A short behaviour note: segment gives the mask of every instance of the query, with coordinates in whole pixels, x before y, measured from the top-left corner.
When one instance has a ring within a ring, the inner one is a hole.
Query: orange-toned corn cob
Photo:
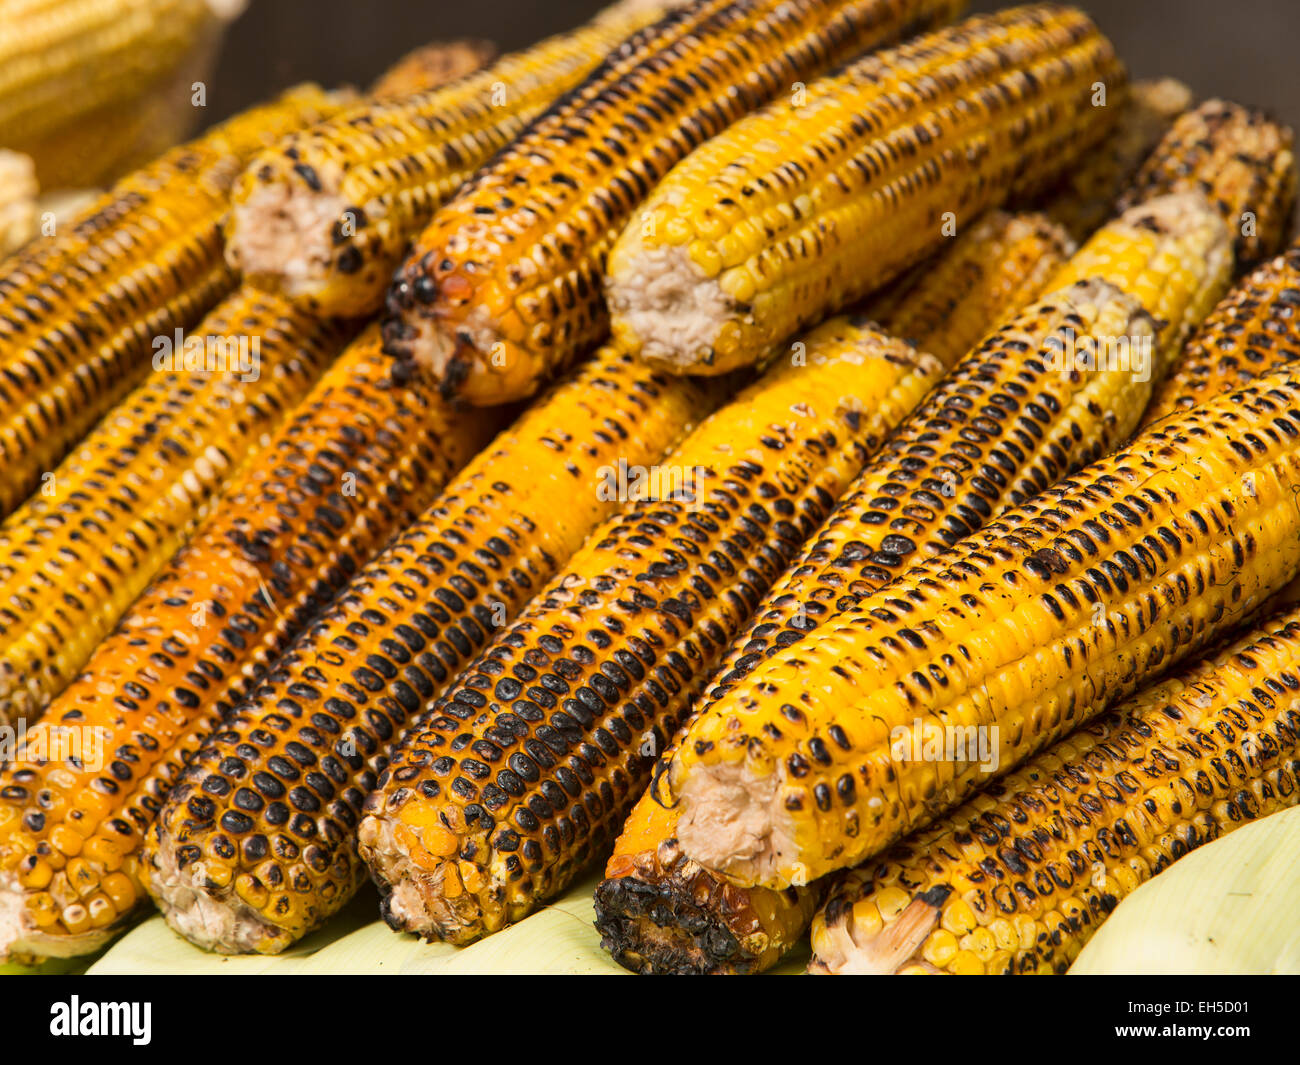
[[[867,865],[835,878],[828,902],[814,921],[812,973],[1063,973],[1118,902],[1186,853],[1241,826],[1300,802],[1300,612],[1293,608],[1172,679],[1156,685],[1055,744],[947,816]]]
[[[230,486],[191,540],[161,572],[92,655],[80,677],[53,701],[43,721],[27,731],[28,748],[54,750],[60,738],[95,730],[97,749],[117,757],[107,769],[65,758],[11,763],[0,776],[0,856],[0,910],[74,915],[44,924],[29,919],[6,940],[0,924],[0,948],[29,956],[70,955],[94,950],[118,930],[146,894],[138,877],[142,837],[182,768],[220,721],[262,681],[277,655],[384,544],[390,535],[410,522],[487,439],[492,419],[453,411],[426,389],[393,386],[375,327],[351,345]],[[89,930],[79,927],[82,910],[95,915]],[[29,826],[35,811],[41,811],[39,832]]]
[[[496,56],[496,47],[491,42],[480,40],[461,40],[446,42],[436,42],[417,48],[403,56],[380,76],[370,88],[371,97],[398,97],[431,90],[473,73],[490,63]]]
[[[387,351],[417,364],[449,393],[483,406],[525,397],[609,330],[602,288],[607,256],[620,228],[634,220],[638,207],[679,160],[755,107],[792,93],[799,100],[806,80],[861,52],[945,21],[964,6],[964,0],[700,0],[627,42],[578,88],[552,106],[443,207],[417,240],[388,294]],[[808,136],[815,127],[780,103],[780,120],[800,127]],[[816,82],[808,91],[814,111],[821,89]],[[801,320],[809,324],[823,316],[813,313]]]

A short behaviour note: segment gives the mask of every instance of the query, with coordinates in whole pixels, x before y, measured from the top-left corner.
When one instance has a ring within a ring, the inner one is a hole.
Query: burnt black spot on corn
[[[361,852],[385,896],[384,914],[393,927],[462,943],[499,929],[564,889],[610,843],[648,779],[656,754],[665,747],[732,637],[868,455],[932,384],[940,364],[860,321],[836,318],[806,336],[804,359],[784,359],[687,438],[661,465],[686,479],[680,487],[636,500],[596,530],[566,568],[481,655],[403,741],[370,800],[360,834]]]
[[[277,101],[241,114],[123,179],[72,222],[58,221],[56,235],[38,238],[0,266],[0,470],[0,515],[7,514],[40,485],[41,477],[149,370],[154,339],[191,325],[235,286],[234,277],[222,260],[219,224],[227,210],[231,185],[248,156],[285,133],[338,110],[343,99],[307,85],[288,92]]]
[[[302,399],[347,339],[348,327],[312,318],[278,299],[242,288],[212,311],[193,333],[205,368],[184,369],[195,345],[189,343],[116,407],[49,476],[43,488],[0,525],[0,721],[36,720],[52,697],[73,679],[98,643],[205,515],[219,487],[259,448],[292,407]]]
[[[93,951],[120,928],[145,897],[138,860],[145,833],[183,767],[225,716],[266,677],[270,663],[397,530],[408,524],[486,440],[492,419],[450,411],[427,388],[394,388],[388,383],[389,359],[380,352],[376,327],[349,348],[224,493],[220,503],[89,658],[84,671],[50,706],[44,720],[27,731],[28,750],[42,743],[51,756],[44,763],[18,762],[0,771],[0,844],[0,907],[33,916],[0,933],[0,954],[67,955]],[[112,758],[109,767],[54,754],[60,736],[96,729],[98,745]],[[38,830],[30,829],[25,814],[39,809],[45,816]]]
[[[536,405],[465,468],[426,512],[362,570],[308,630],[298,637],[259,690],[204,746],[151,828],[144,853],[145,883],[174,927],[205,948],[276,953],[315,927],[347,901],[365,874],[354,848],[361,807],[398,736],[568,559],[594,527],[617,507],[617,473],[621,459],[633,468],[652,464],[725,394],[722,388],[661,375],[615,348],[608,348]]]
[[[990,775],[989,761],[949,742],[948,727],[970,728],[996,751],[996,769],[1009,769],[1141,686],[1144,681],[1211,643],[1288,582],[1300,561],[1300,513],[1291,490],[1300,474],[1300,382],[1283,367],[1243,389],[1164,420],[1118,452],[1054,486],[947,553],[919,565],[762,663],[700,714],[683,738],[662,783],[665,797],[682,805],[677,833],[686,856],[744,883],[789,887],[858,863],[967,798]],[[937,736],[944,754],[935,759],[914,753]],[[855,787],[846,794],[836,786],[847,775]],[[765,723],[779,723],[780,739],[765,731]],[[745,836],[714,826],[745,825]]]
[[[808,85],[800,110],[783,100],[745,118],[695,152],[658,184],[639,214],[623,231],[609,256],[607,288],[614,336],[645,357],[663,361],[678,372],[715,373],[753,362],[805,324],[870,293],[940,247],[953,231],[1010,196],[1027,196],[1053,182],[1111,127],[1115,109],[1093,105],[1099,82],[1115,102],[1123,97],[1126,76],[1110,45],[1085,16],[1070,8],[1037,5],[973,19],[856,62],[841,72]]]
[[[526,396],[609,330],[603,292],[606,256],[623,225],[637,225],[636,209],[675,164],[740,117],[770,100],[803,91],[803,81],[859,53],[944,22],[964,5],[958,0],[700,0],[629,40],[574,90],[537,119],[438,213],[418,239],[389,293],[389,311],[403,323],[390,329],[388,348],[397,357],[412,358],[440,382],[456,371],[455,393],[482,406]],[[420,284],[431,284],[432,300],[421,299]],[[783,104],[782,119],[803,125]]]
[[[813,922],[813,973],[1064,973],[1117,903],[1186,853],[1245,824],[1300,803],[1300,696],[1294,669],[1300,654],[1300,616],[1293,610],[1258,626],[1232,646],[1145,690],[994,782],[972,800],[861,868],[833,877],[829,900]]]

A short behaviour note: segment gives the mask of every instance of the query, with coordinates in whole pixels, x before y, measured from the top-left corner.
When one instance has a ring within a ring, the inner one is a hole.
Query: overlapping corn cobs
[[[1294,246],[1285,253],[1259,266],[1222,300],[1188,344],[1172,373],[1158,386],[1144,418],[1144,425],[1244,384],[1260,374],[1300,357],[1300,246]]]
[[[717,373],[754,360],[805,323],[872,291],[941,246],[945,236],[1008,196],[1026,196],[1052,182],[1111,127],[1114,108],[1093,105],[1103,83],[1111,101],[1121,100],[1126,88],[1124,70],[1091,21],[1074,9],[1039,6],[973,19],[857,62],[831,77],[809,84],[803,106],[792,116],[790,103],[777,103],[741,121],[689,157],[655,188],[638,220],[623,231],[609,258],[607,289],[615,336],[630,349],[682,372]]]
[[[79,672],[93,648],[202,518],[217,489],[305,395],[347,338],[343,326],[312,318],[275,298],[242,288],[209,314],[182,348],[160,353],[157,371],[113,410],[43,482],[40,490],[0,526],[0,722],[35,721],[49,701]]]
[[[461,40],[446,42],[435,42],[418,48],[403,56],[380,76],[369,89],[371,97],[400,97],[437,88],[473,73],[490,63],[496,56],[496,48],[491,42],[477,40]]]
[[[603,284],[607,256],[619,229],[633,220],[639,205],[680,159],[748,112],[774,98],[803,91],[803,81],[854,55],[946,21],[965,5],[961,0],[701,0],[632,39],[576,89],[541,116],[436,214],[419,238],[389,291],[386,349],[437,379],[445,391],[484,406],[526,396],[609,330]],[[780,120],[811,129],[782,103]]]
[[[633,502],[595,531],[567,567],[481,655],[398,747],[368,803],[359,836],[362,855],[384,894],[384,916],[393,928],[464,944],[520,918],[566,887],[614,836],[649,777],[655,755],[670,739],[728,643],[866,458],[943,372],[938,361],[858,320],[840,317],[807,334],[801,358],[785,357],[666,456],[662,469],[677,472],[679,481]]]
[[[1154,323],[1136,300],[1105,281],[1092,277],[1055,292],[996,332],[952,371],[861,472],[829,518],[759,607],[748,630],[734,641],[701,713],[767,658],[780,653],[835,616],[837,609],[873,592],[920,559],[933,557],[980,528],[1006,506],[1018,503],[1121,443],[1136,425],[1152,389]],[[607,946],[623,964],[649,971],[752,971],[772,965],[807,927],[824,885],[782,889],[736,886],[682,855],[673,808],[658,803],[652,788],[633,814],[598,891],[598,922]],[[1072,259],[1098,266],[1097,246],[1107,247],[1109,267],[1129,286],[1162,292],[1163,308],[1181,313],[1230,261],[1227,232],[1207,204],[1186,196],[1155,226],[1140,224],[1145,207],[1111,223]]]
[[[861,868],[834,878],[828,902],[814,920],[812,973],[873,973],[1023,974],[1064,972],[1119,901],[1186,853],[1241,826],[1300,802],[1300,694],[1295,677],[1300,655],[1300,613],[1294,609],[1259,626],[1225,650],[1150,688],[1063,739],[922,832]]]
[[[467,467],[417,521],[373,560],[290,648],[255,696],[205,745],[177,785],[145,842],[146,885],[173,927],[204,947],[230,952],[277,953],[336,911],[360,885],[364,870],[354,851],[362,804],[398,735],[569,558],[590,531],[617,507],[620,464],[632,471],[651,465],[720,400],[724,387],[659,374],[616,348],[609,347],[539,402]]]
[[[0,891],[8,895],[0,906],[27,916],[6,931],[0,923],[0,952],[39,956],[87,953],[115,933],[145,894],[139,878],[139,856],[144,834],[182,768],[223,717],[264,679],[270,663],[397,530],[409,524],[487,438],[492,421],[481,412],[458,414],[423,387],[395,387],[375,328],[351,345],[223,494],[220,503],[91,655],[84,672],[50,705],[44,720],[27,731],[26,749],[53,751],[69,735],[93,733],[97,750],[113,759],[107,767],[92,759],[49,756],[44,763],[20,759],[0,771]]]
[[[1064,227],[1075,240],[1082,242],[1117,213],[1117,205],[1141,166],[1164,136],[1175,119],[1191,107],[1193,98],[1190,88],[1174,78],[1133,82],[1111,134],[1076,164],[1061,182],[1039,199],[1039,206],[1052,221]]]
[[[35,233],[39,189],[31,159],[25,155],[0,149],[0,259],[27,242]]]
[[[1206,646],[1289,582],[1300,559],[1300,514],[1291,489],[1300,473],[1300,383],[1283,368],[1243,389],[1161,422],[1126,448],[1057,484],[945,554],[921,564],[754,669],[693,723],[661,781],[664,799],[680,803],[678,834],[685,855],[744,883],[777,887],[802,884],[865,859],[964,800],[994,772],[1012,767],[1138,688],[1143,679]]]
[[[1214,204],[1233,233],[1238,267],[1243,269],[1280,250],[1289,238],[1297,183],[1293,130],[1270,119],[1266,114],[1220,100],[1209,100],[1177,119],[1143,166],[1121,200],[1121,208],[1169,193],[1199,192]]]
[[[384,289],[412,239],[467,178],[515,138],[535,115],[574,86],[629,34],[651,23],[675,2],[664,0],[658,4],[621,5],[574,32],[554,36],[439,89],[404,96],[367,99],[332,119],[282,141],[251,161],[235,190],[225,254],[250,284],[284,295],[318,314],[362,316],[382,306]]]
[[[230,187],[249,154],[285,133],[336,111],[344,98],[305,85],[234,118],[123,179],[71,223],[56,218],[56,234],[35,240],[0,266],[0,515],[9,513],[39,485],[42,476],[148,371],[155,340],[193,323],[232,289],[236,281],[222,258],[219,222],[228,209]]]

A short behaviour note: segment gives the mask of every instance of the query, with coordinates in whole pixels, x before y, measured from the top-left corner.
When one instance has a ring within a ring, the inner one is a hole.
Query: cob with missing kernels
[[[804,81],[863,51],[945,22],[963,6],[962,0],[701,0],[626,43],[574,91],[543,114],[439,212],[418,238],[389,292],[386,347],[393,355],[416,363],[449,393],[483,406],[524,397],[607,333],[609,323],[602,290],[607,255],[621,227],[635,221],[639,206],[678,161],[740,117],[770,100],[802,96]],[[780,103],[781,121],[791,121],[790,104]]]

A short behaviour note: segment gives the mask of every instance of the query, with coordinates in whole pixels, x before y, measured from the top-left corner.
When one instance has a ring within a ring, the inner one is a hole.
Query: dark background
[[[604,5],[601,0],[361,0],[250,0],[249,10],[231,27],[209,97],[209,119],[216,120],[299,80],[365,85],[389,62],[415,46],[437,38],[486,37],[509,51],[580,23]],[[1076,0],[1112,39],[1135,77],[1170,75],[1186,81],[1200,98],[1216,95],[1267,108],[1294,127],[1300,127],[1300,0]],[[995,0],[973,0],[971,11],[987,11],[1011,5]]]

